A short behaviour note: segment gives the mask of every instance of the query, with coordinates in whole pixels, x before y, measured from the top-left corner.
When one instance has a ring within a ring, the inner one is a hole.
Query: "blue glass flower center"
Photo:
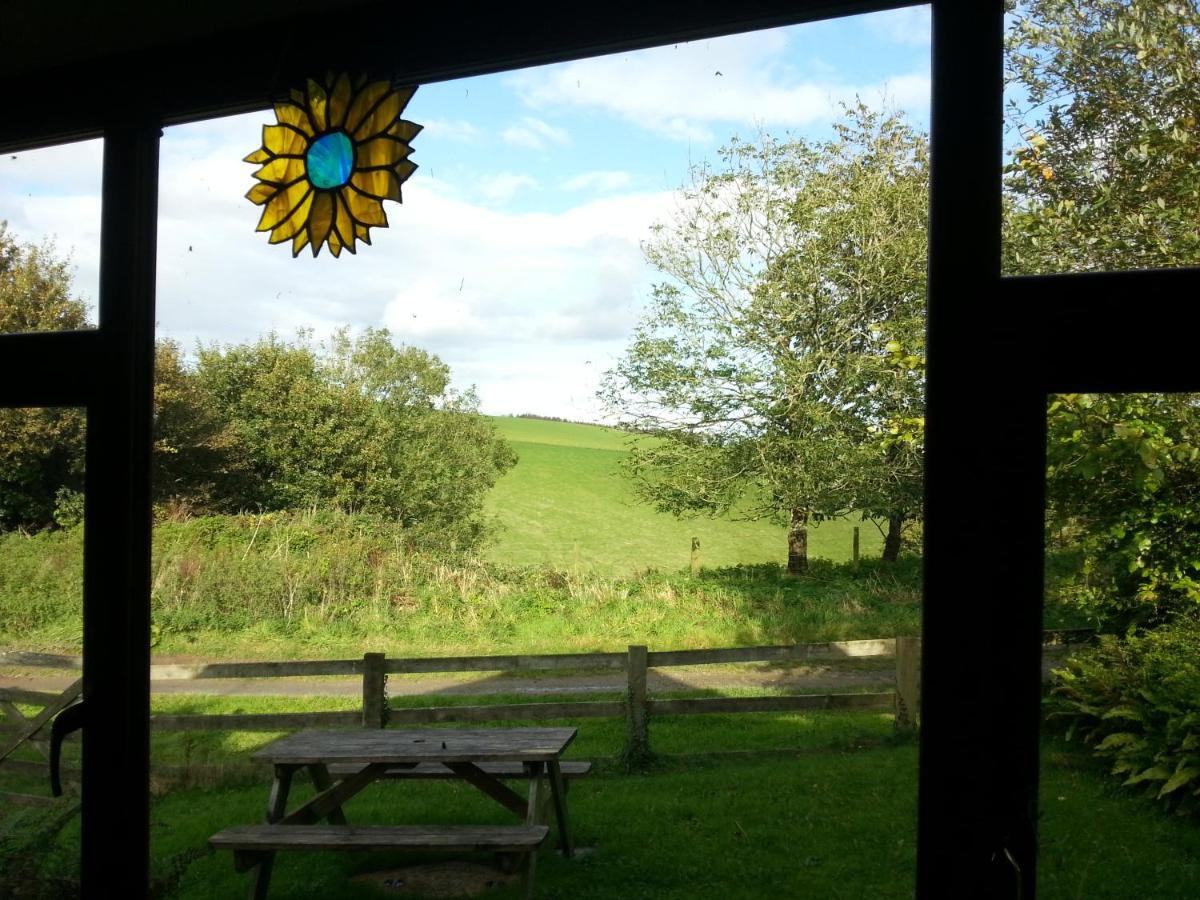
[[[344,131],[336,131],[324,135],[315,140],[309,147],[306,154],[306,164],[309,181],[318,189],[329,189],[342,186],[348,181],[353,167],[354,155],[352,142]]]

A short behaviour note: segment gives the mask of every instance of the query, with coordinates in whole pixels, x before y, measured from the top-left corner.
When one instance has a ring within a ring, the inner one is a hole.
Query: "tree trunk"
[[[882,559],[887,562],[897,562],[901,546],[901,535],[904,518],[897,516],[890,516],[888,520],[888,528],[883,547]]]
[[[797,577],[806,573],[808,568],[808,544],[807,525],[809,516],[807,510],[794,507],[791,511],[791,522],[788,533],[788,551],[787,576]]]

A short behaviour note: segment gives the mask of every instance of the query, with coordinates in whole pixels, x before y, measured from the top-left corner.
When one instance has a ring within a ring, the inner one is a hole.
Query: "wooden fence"
[[[369,727],[457,722],[625,717],[628,729],[628,747],[645,746],[650,717],[662,715],[830,710],[894,710],[898,728],[914,728],[919,720],[919,637],[894,638],[773,646],[653,651],[642,645],[630,645],[625,652],[416,658],[389,658],[381,653],[365,653],[362,659],[157,665],[150,666],[150,680],[350,676],[361,677],[362,703],[358,711],[257,714],[151,715],[153,731],[287,731],[305,728]],[[758,662],[830,662],[889,656],[895,659],[895,689],[883,692],[654,699],[647,690],[648,669]],[[626,677],[625,700],[512,703],[465,706],[398,707],[388,704],[386,685],[388,675],[433,673],[559,671],[624,670]],[[78,693],[78,682],[64,694],[0,687],[0,748],[28,743],[44,751],[43,726]],[[12,651],[0,653],[0,665],[78,671],[83,665],[78,657]],[[1088,631],[1047,631],[1046,645],[1071,643],[1091,637]],[[45,772],[44,764],[0,759],[13,769]],[[14,703],[44,708],[31,718],[19,712]]]

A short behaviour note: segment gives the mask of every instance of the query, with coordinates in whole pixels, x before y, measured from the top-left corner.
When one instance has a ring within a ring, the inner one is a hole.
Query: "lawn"
[[[518,565],[548,565],[569,569],[623,575],[651,568],[673,571],[689,566],[692,537],[699,538],[702,565],[709,567],[786,562],[786,531],[778,522],[738,520],[734,517],[678,519],[638,501],[630,481],[621,474],[618,465],[635,436],[607,427],[498,416],[493,421],[519,454],[519,463],[502,478],[488,498],[488,508],[502,523],[496,543],[486,551],[490,560]],[[811,557],[843,562],[852,556],[852,529],[859,524],[862,555],[877,556],[881,549],[880,533],[871,523],[837,520],[818,524],[810,533]]]
[[[913,883],[917,747],[893,740],[890,716],[867,713],[763,714],[661,717],[653,722],[652,742],[664,761],[646,773],[625,774],[608,760],[620,747],[624,728],[619,720],[584,720],[570,757],[600,760],[596,775],[574,784],[570,809],[579,844],[597,852],[573,862],[545,853],[538,864],[540,898],[589,898],[755,900],[762,897],[911,898]],[[1192,898],[1200,859],[1200,832],[1191,822],[1165,816],[1148,803],[1121,791],[1090,761],[1052,739],[1044,747],[1042,835],[1039,898]],[[180,787],[154,798],[152,863],[161,897],[190,900],[241,896],[246,876],[235,874],[230,855],[207,852],[204,840],[223,826],[259,821],[266,795],[265,772],[214,787]],[[471,789],[451,782],[374,785],[346,807],[352,822],[505,823],[506,813]],[[294,854],[284,854],[276,866],[272,896],[302,900],[381,896],[368,888],[349,883],[350,876],[436,858],[391,854]],[[156,737],[156,761],[178,763],[187,752],[195,762],[240,761],[271,734],[175,734]],[[213,711],[289,709],[342,706],[353,700],[294,701],[263,698],[172,698],[156,698],[160,710],[208,707]],[[42,873],[70,872],[78,826],[70,822],[56,840],[36,849]],[[34,821],[24,814],[0,826],[0,854],[11,842],[13,830]],[[518,893],[509,887],[487,893],[496,900],[512,900]],[[301,781],[298,798],[310,789]]]

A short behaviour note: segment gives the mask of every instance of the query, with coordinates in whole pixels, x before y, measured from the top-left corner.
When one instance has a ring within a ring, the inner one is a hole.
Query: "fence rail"
[[[150,680],[351,676],[362,679],[362,705],[359,711],[260,714],[151,715],[153,731],[285,731],[303,728],[339,728],[465,722],[624,717],[627,723],[627,747],[647,747],[650,716],[785,711],[894,709],[899,728],[914,728],[919,719],[919,638],[894,638],[768,646],[652,651],[643,645],[631,645],[626,652],[503,655],[390,659],[380,653],[367,653],[360,659],[152,665]],[[654,668],[758,662],[805,662],[873,658],[895,658],[895,690],[886,692],[677,699],[650,697],[647,690],[647,670]],[[387,675],[465,672],[562,671],[570,670],[625,670],[625,700],[515,703],[466,706],[390,707],[386,696]],[[0,688],[0,735],[20,736],[39,747],[44,739],[42,727],[65,702],[65,694],[14,688]],[[80,657],[18,651],[0,652],[0,666],[81,671]],[[1093,639],[1093,633],[1084,629],[1056,629],[1043,632],[1046,646],[1067,645]],[[38,716],[24,717],[13,704],[43,707]],[[25,771],[42,764],[19,761],[12,768]]]

